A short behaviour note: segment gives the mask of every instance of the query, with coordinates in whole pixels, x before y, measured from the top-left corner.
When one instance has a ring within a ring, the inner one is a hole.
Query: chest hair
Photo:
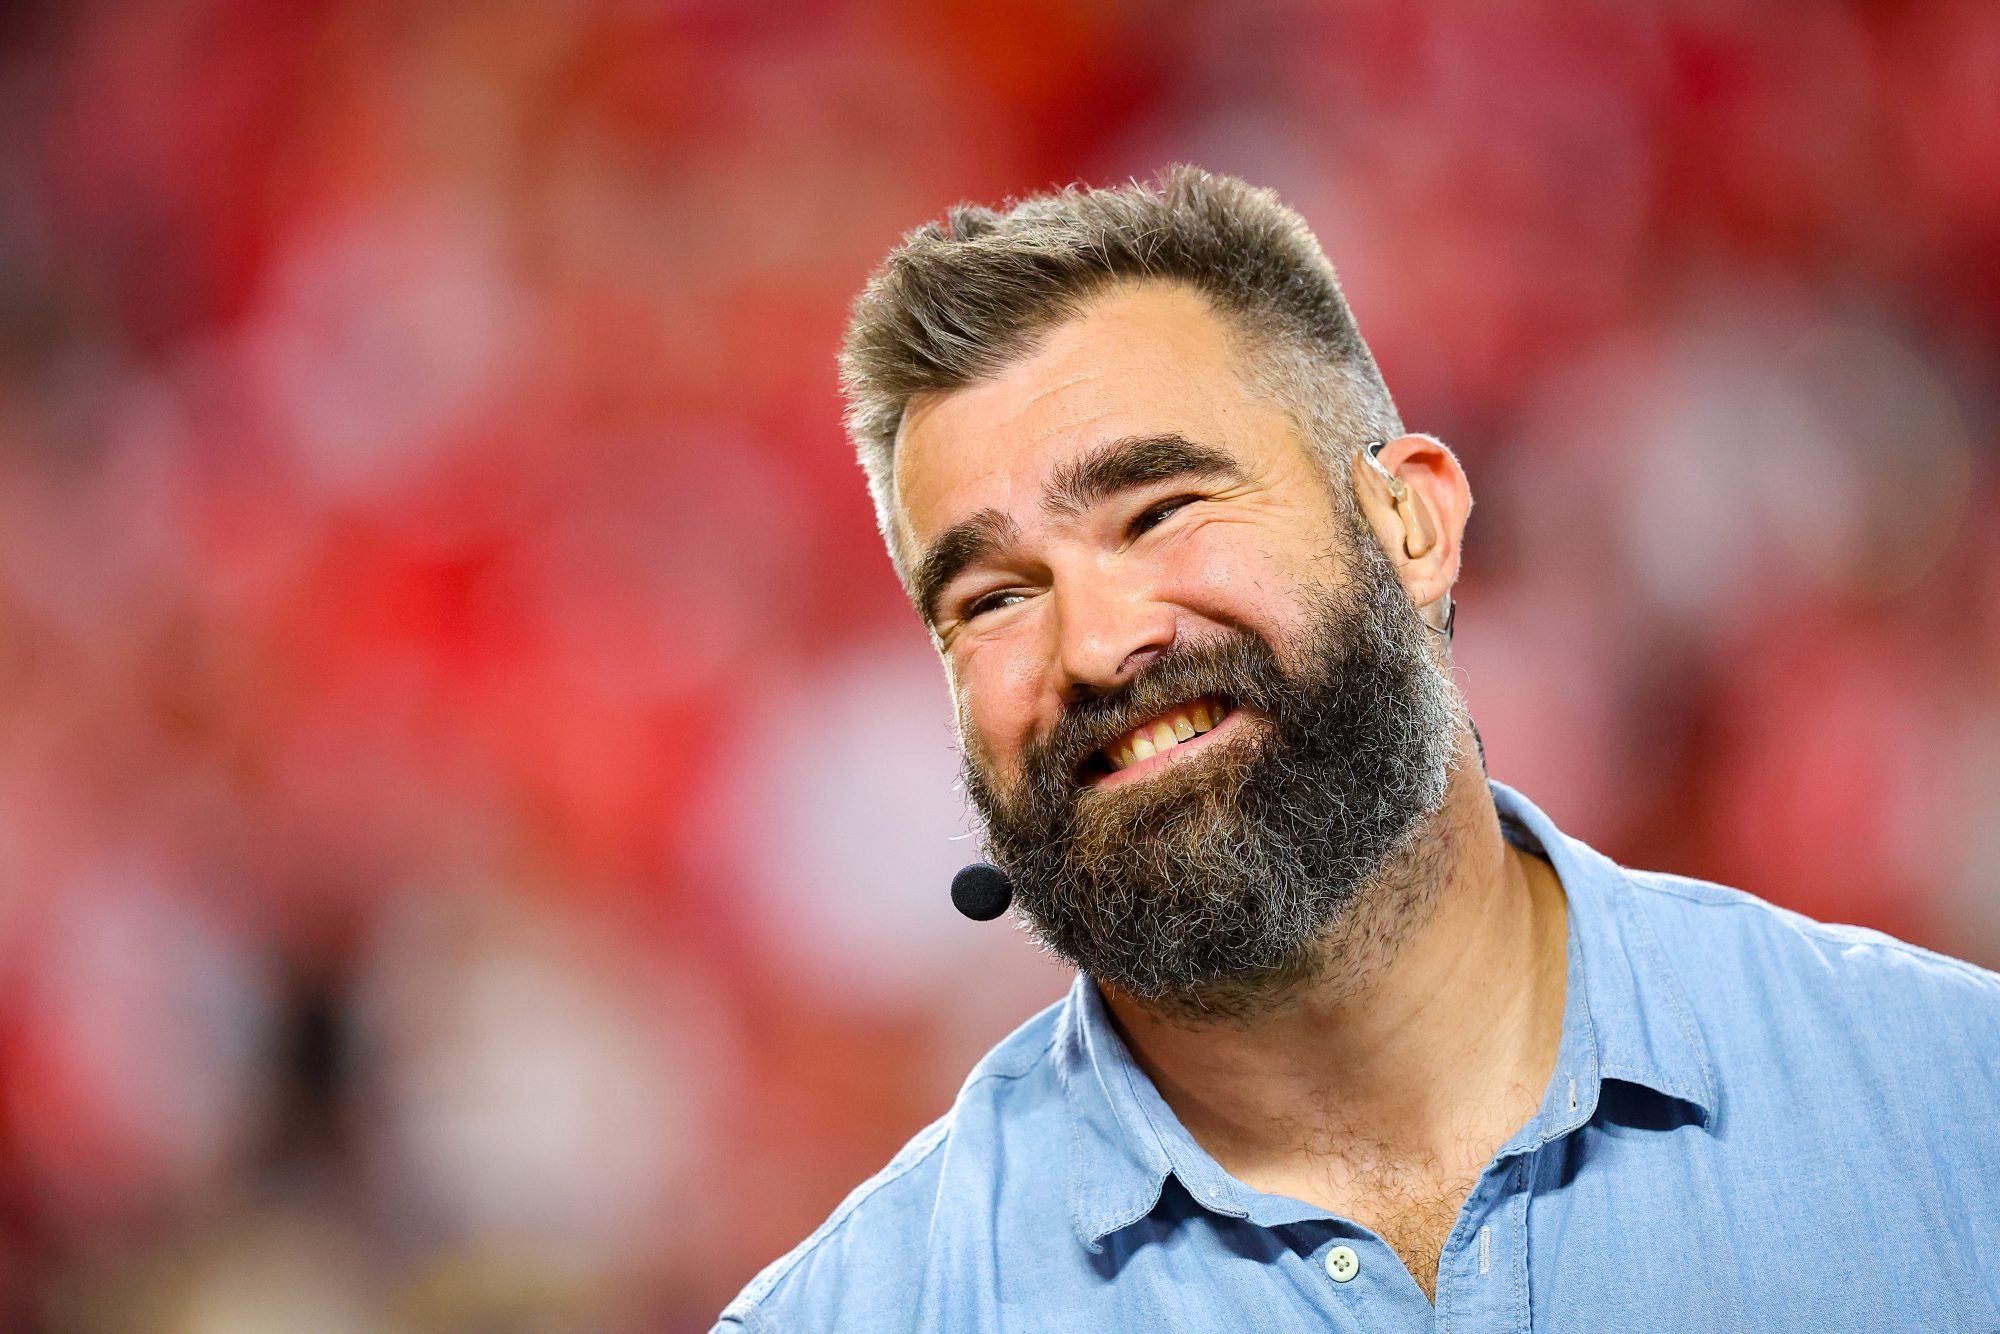
[[[1389,1168],[1377,1161],[1359,1169],[1351,1161],[1332,1171],[1311,1174],[1315,1179],[1259,1182],[1260,1188],[1313,1202],[1374,1230],[1400,1258],[1429,1300],[1435,1301],[1436,1278],[1442,1251],[1464,1202],[1478,1178],[1478,1170],[1448,1168],[1431,1158],[1419,1164],[1405,1162]]]
[[[1377,1232],[1404,1263],[1428,1299],[1434,1302],[1437,1274],[1443,1248],[1473,1182],[1469,1181],[1440,1186],[1427,1192],[1364,1201],[1351,1215]]]

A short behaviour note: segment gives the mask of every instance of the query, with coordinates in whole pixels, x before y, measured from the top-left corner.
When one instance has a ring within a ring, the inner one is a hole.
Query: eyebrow
[[[1247,479],[1243,468],[1231,455],[1217,449],[1195,443],[1175,433],[1118,438],[1059,468],[1042,503],[1044,510],[1058,517],[1076,517],[1106,499],[1129,489],[1182,478],[1241,482]]]
[[[1019,528],[1013,519],[998,509],[986,508],[950,526],[929,547],[915,569],[912,581],[916,604],[926,624],[936,626],[937,605],[946,587],[966,569],[991,557],[1019,541]]]
[[[1215,448],[1200,445],[1174,433],[1118,438],[1059,468],[1042,501],[1044,511],[1058,517],[1074,517],[1126,490],[1180,478],[1241,482],[1248,476],[1235,458]],[[1020,529],[1010,515],[988,507],[947,528],[929,547],[915,569],[912,582],[917,606],[927,625],[937,624],[937,604],[947,586],[967,568],[989,559],[1020,540]]]

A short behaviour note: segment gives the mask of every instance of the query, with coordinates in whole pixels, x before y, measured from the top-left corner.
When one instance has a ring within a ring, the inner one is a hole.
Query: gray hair
[[[976,384],[1032,351],[1036,337],[1076,314],[1088,300],[1121,280],[1179,283],[1206,295],[1247,346],[1246,380],[1292,415],[1333,480],[1343,480],[1352,451],[1368,439],[1395,439],[1403,430],[1392,400],[1342,294],[1334,270],[1303,220],[1268,190],[1188,166],[1173,166],[1153,182],[1100,189],[1077,187],[1015,201],[1004,212],[964,203],[910,232],[878,268],[855,303],[840,360],[847,428],[861,461],[891,558],[907,583],[908,571],[893,526],[893,469],[896,438],[912,397]]]

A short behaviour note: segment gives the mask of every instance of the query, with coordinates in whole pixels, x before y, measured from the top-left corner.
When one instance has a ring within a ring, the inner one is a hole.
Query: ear
[[[1473,498],[1459,461],[1442,442],[1428,435],[1410,434],[1387,443],[1370,461],[1366,447],[1357,452],[1351,467],[1357,499],[1382,549],[1387,553],[1413,603],[1433,625],[1442,623],[1444,600],[1458,578],[1462,536]]]

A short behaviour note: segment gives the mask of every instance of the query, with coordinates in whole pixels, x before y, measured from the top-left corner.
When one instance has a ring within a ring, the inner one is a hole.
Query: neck
[[[1106,1002],[1134,1055],[1193,1136],[1234,1174],[1250,1182],[1333,1145],[1366,1142],[1379,1156],[1457,1158],[1470,1142],[1484,1145],[1481,1162],[1533,1112],[1556,1061],[1566,980],[1566,902],[1551,867],[1505,842],[1483,774],[1463,742],[1447,799],[1406,855],[1376,879],[1325,943],[1323,966],[1274,1008],[1249,1020],[1209,1026],[1151,1011],[1107,989]]]

